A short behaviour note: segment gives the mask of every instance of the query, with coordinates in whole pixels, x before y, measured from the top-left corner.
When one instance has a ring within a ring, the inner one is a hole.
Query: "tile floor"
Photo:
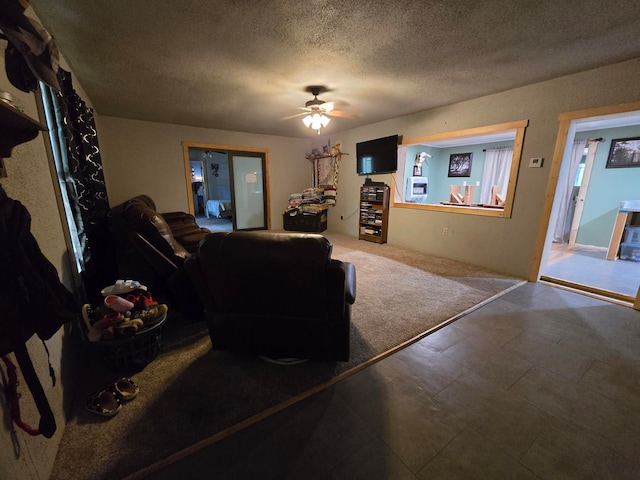
[[[640,262],[628,260],[606,260],[606,251],[583,248],[578,248],[571,250],[565,245],[553,244],[551,257],[543,273],[543,275],[615,292],[630,296],[635,297],[640,285]]]
[[[564,479],[640,479],[640,311],[542,284],[527,283],[414,344],[287,409],[202,450],[148,477],[153,479],[198,478],[235,479]]]

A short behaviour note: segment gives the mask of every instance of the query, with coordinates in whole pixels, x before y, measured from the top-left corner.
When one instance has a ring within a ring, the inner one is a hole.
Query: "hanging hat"
[[[36,90],[39,82],[29,67],[22,53],[10,42],[8,42],[5,52],[5,68],[7,77],[11,84],[20,90],[28,93]]]
[[[37,79],[59,91],[60,87],[57,76],[59,61],[59,53],[52,36],[36,21],[24,15],[24,6],[17,0],[0,0],[0,28],[9,43],[5,51],[6,56],[5,61],[8,80],[15,86],[25,92],[34,91],[37,87]]]

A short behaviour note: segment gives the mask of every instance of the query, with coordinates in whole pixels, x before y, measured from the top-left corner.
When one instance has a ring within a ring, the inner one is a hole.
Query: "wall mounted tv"
[[[358,175],[366,175],[388,173],[397,171],[397,154],[399,135],[390,136],[358,143],[356,144],[357,172]]]

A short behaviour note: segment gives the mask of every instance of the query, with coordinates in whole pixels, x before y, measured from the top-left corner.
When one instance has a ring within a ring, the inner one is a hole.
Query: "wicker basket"
[[[107,341],[100,341],[93,343],[98,350],[102,362],[108,369],[120,372],[131,371],[139,371],[156,358],[159,352],[162,327],[166,320],[166,313],[163,318],[155,324],[149,328],[141,331],[130,337]]]

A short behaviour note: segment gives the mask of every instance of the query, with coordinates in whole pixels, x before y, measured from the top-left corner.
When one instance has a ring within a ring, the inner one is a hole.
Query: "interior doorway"
[[[195,216],[199,225],[214,231],[250,230],[270,229],[268,182],[268,150],[213,144],[206,144],[183,142],[183,152],[185,163],[187,188],[190,212]]]
[[[640,103],[630,104],[564,114],[560,116],[560,126],[547,193],[545,207],[547,214],[537,238],[540,263],[532,267],[531,280],[541,280],[585,291],[611,299],[633,304],[635,309],[640,309],[640,262],[616,259],[607,261],[607,253],[610,249],[620,203],[640,196],[640,168],[606,169],[612,140],[622,136],[640,136]]]
[[[566,159],[569,163],[569,167],[563,170],[567,173],[558,178],[557,194],[559,203],[558,213],[554,227],[553,242],[566,245],[571,249],[576,248],[576,241],[581,224],[595,157],[599,144],[604,138],[586,137],[588,138],[574,138],[570,154]]]
[[[194,204],[194,213],[196,217],[203,216],[205,213],[205,180],[204,160],[190,158],[191,182],[191,190],[192,200]]]

